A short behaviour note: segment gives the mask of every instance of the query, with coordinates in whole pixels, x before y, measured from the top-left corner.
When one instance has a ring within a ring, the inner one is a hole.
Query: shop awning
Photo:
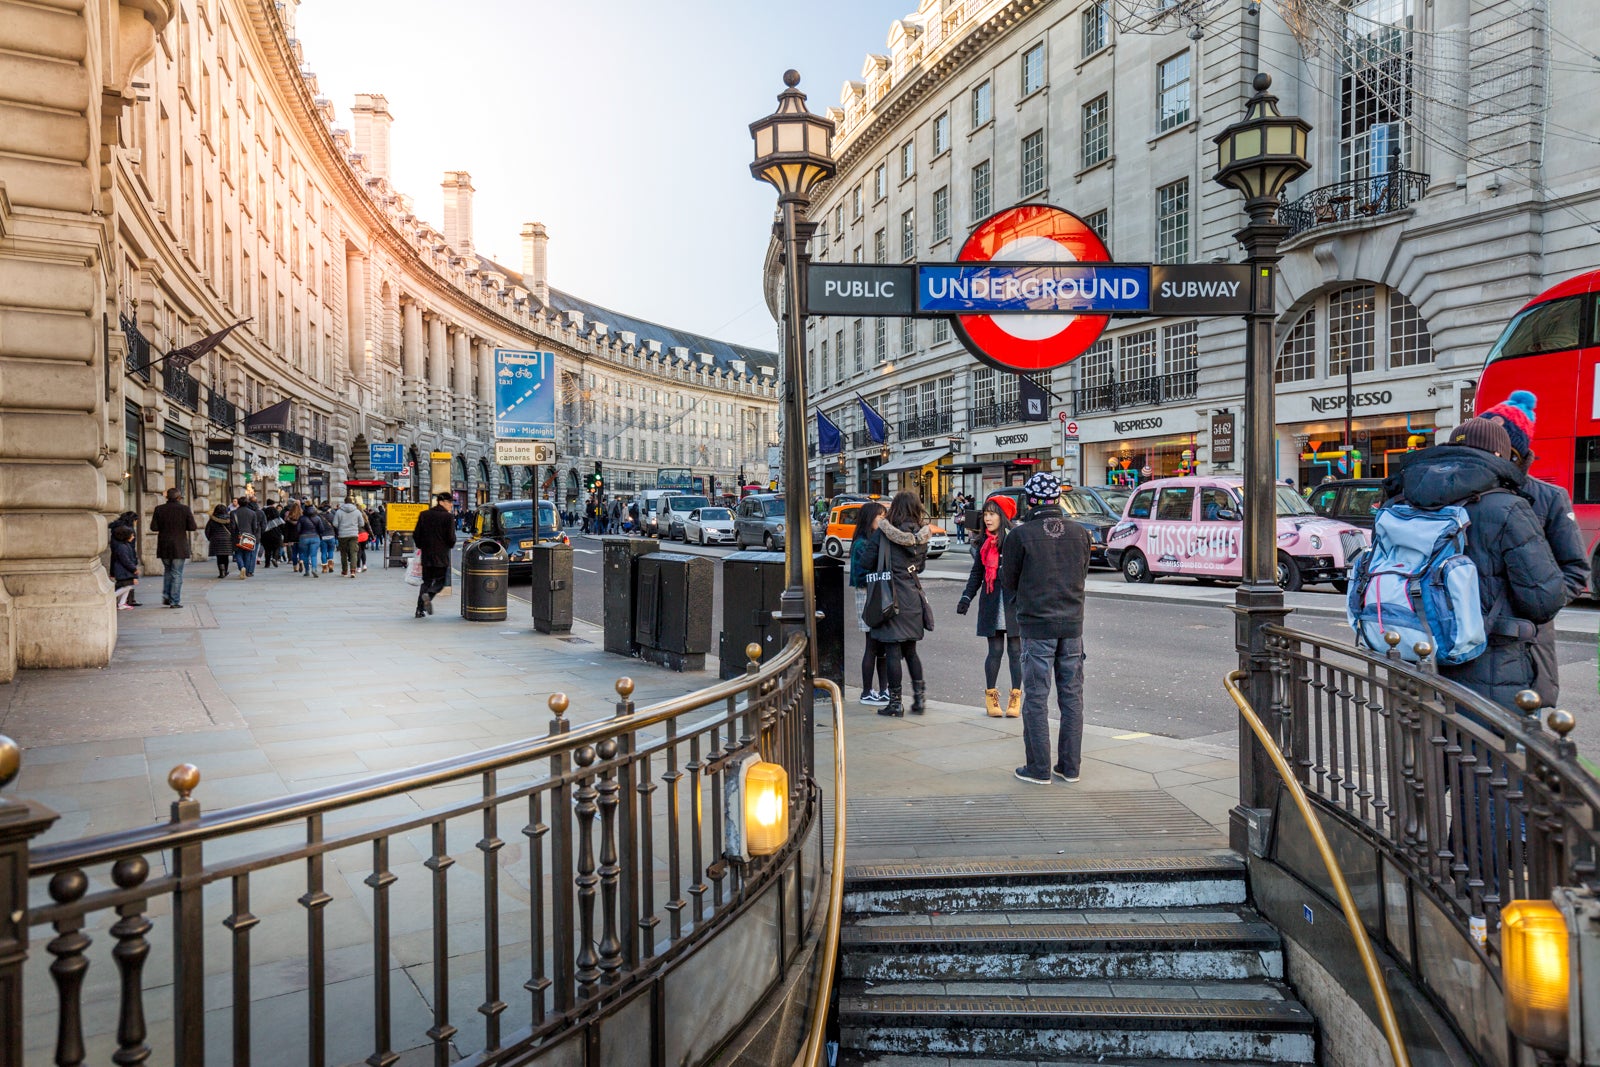
[[[909,451],[875,468],[874,473],[888,473],[915,470],[949,456],[951,450],[949,446]]]

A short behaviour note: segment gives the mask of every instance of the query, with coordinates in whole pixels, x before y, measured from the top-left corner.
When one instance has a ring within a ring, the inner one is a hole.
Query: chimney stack
[[[442,182],[444,214],[443,219],[443,230],[446,243],[459,254],[470,257],[473,253],[473,220],[472,197],[474,191],[469,173],[465,171],[446,171]]]
[[[549,306],[549,291],[547,277],[547,251],[548,237],[545,227],[539,223],[525,223],[521,230],[524,283],[542,305]]]
[[[390,176],[390,129],[393,119],[388,109],[386,98],[381,94],[358,94],[351,110],[354,128],[354,150],[363,155],[369,172],[374,176],[387,180]]]

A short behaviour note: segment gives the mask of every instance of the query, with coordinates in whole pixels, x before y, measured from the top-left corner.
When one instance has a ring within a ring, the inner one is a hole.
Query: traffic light
[[[602,465],[601,461],[596,460],[594,466],[594,472],[589,481],[589,491],[595,493],[600,493],[603,488],[603,482]]]

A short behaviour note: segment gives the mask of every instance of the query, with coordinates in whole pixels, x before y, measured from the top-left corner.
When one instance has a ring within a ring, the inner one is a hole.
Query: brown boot
[[[997,689],[985,689],[985,703],[987,715],[995,718],[1002,717],[1002,712]]]
[[[1009,701],[1005,713],[1006,717],[1021,717],[1022,701],[1023,695],[1021,690],[1017,689],[1010,689]]]

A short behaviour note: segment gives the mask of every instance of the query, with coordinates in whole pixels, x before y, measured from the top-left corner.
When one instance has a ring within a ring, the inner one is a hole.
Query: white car
[[[737,538],[731,510],[723,507],[705,507],[691,510],[683,522],[684,542],[703,545],[712,544],[733,544]]]

